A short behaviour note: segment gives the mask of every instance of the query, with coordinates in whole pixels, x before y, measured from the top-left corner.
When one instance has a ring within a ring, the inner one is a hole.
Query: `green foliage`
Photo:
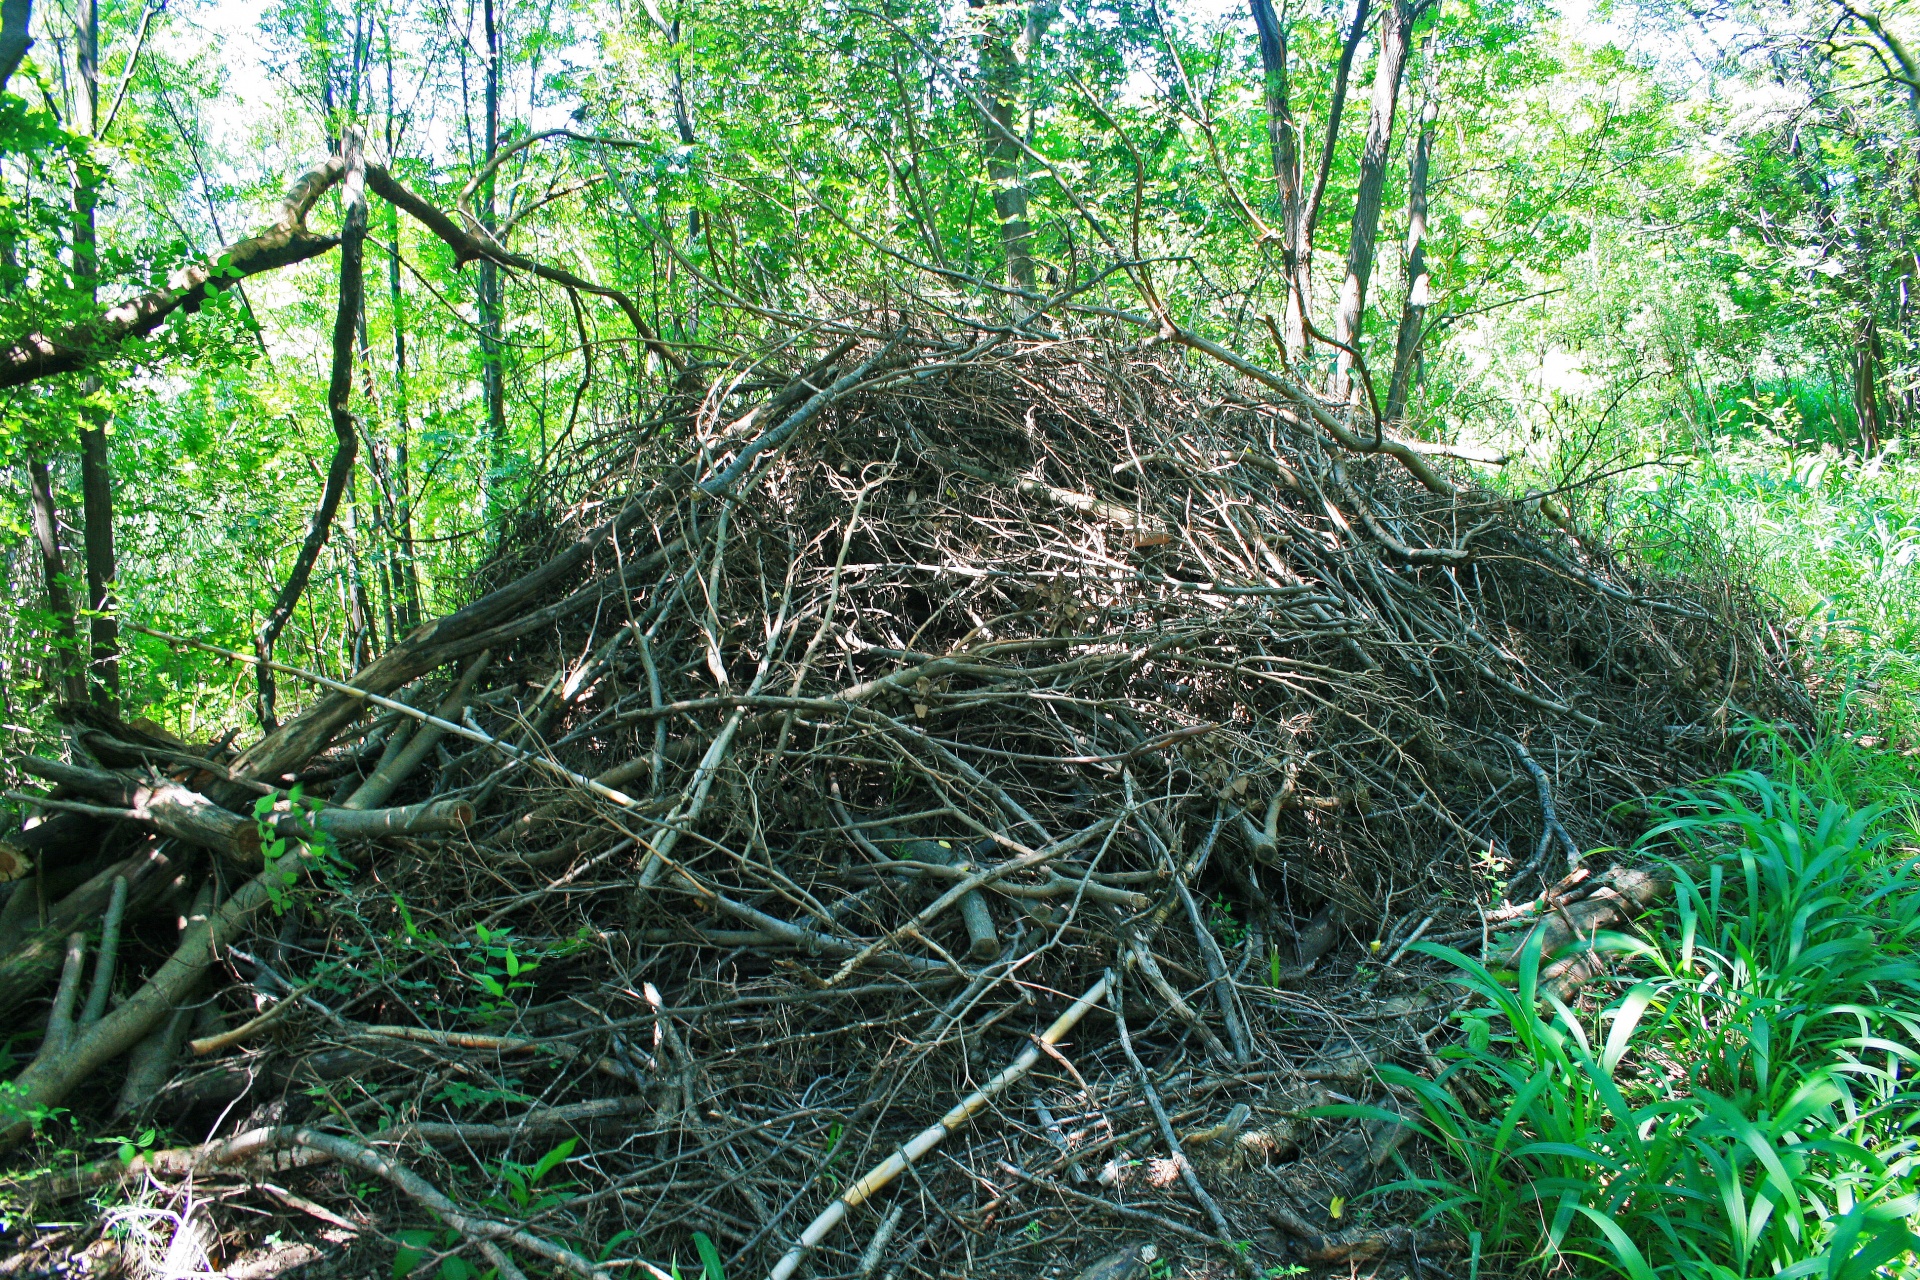
[[[352,869],[329,834],[314,823],[314,817],[326,807],[324,801],[302,795],[302,787],[297,783],[283,799],[273,794],[261,795],[255,803],[253,814],[261,845],[267,889],[275,914],[284,915],[292,901],[291,892],[306,868],[318,870],[336,889],[343,886]],[[305,820],[302,835],[283,835],[280,823],[288,815]]]
[[[723,1260],[715,1243],[705,1232],[695,1231],[692,1238],[703,1267],[705,1280],[725,1280]]]
[[[1676,899],[1645,938],[1601,934],[1591,945],[1619,958],[1635,976],[1628,989],[1588,1016],[1541,988],[1538,942],[1527,945],[1512,984],[1453,949],[1422,943],[1415,947],[1447,962],[1476,1004],[1461,1015],[1466,1039],[1438,1080],[1384,1067],[1382,1077],[1416,1096],[1426,1126],[1457,1172],[1395,1185],[1429,1192],[1435,1214],[1484,1234],[1489,1252],[1574,1260],[1629,1277],[1815,1276],[1913,1274],[1908,1219],[1920,1211],[1919,1097],[1907,1083],[1920,1057],[1920,847],[1912,824],[1750,770],[1669,799],[1647,845],[1671,850]],[[1824,767],[1806,760],[1801,781]]]
[[[515,948],[510,929],[488,930],[484,924],[477,924],[474,931],[481,945],[476,949],[481,961],[480,967],[467,970],[468,979],[481,994],[480,1009],[486,1017],[503,1017],[514,1009],[514,993],[533,989],[534,984],[525,977],[539,968],[538,960],[521,956]]]
[[[1808,673],[1833,705],[1846,707],[1847,723],[1834,728],[1912,746],[1920,728],[1920,474],[1920,456],[1894,447],[1864,461],[1829,447],[1802,455],[1775,437],[1775,441],[1727,439],[1695,456],[1685,469],[1616,490],[1609,522],[1655,568],[1681,574],[1724,573],[1729,563],[1769,594],[1808,640],[1819,665]]]
[[[111,1136],[94,1139],[94,1143],[112,1146],[122,1163],[131,1163],[136,1157],[155,1146],[159,1131],[153,1127],[142,1130],[137,1136]]]
[[[458,1232],[451,1229],[440,1230],[410,1229],[395,1233],[396,1251],[391,1273],[393,1280],[405,1280],[413,1275],[434,1255],[445,1253],[432,1274],[439,1280],[489,1280],[497,1273],[494,1267],[481,1271],[462,1257],[448,1252],[461,1246],[462,1238]]]
[[[523,1216],[537,1214],[566,1199],[565,1190],[572,1183],[564,1181],[542,1188],[543,1181],[569,1157],[578,1145],[578,1138],[567,1138],[552,1148],[530,1166],[502,1158],[499,1162],[497,1171],[504,1188],[504,1195],[495,1197],[491,1202],[501,1208],[513,1210]]]

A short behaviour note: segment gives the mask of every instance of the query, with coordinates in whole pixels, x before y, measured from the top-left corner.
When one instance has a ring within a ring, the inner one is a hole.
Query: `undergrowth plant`
[[[1460,1016],[1467,1036],[1437,1080],[1386,1067],[1382,1078],[1417,1099],[1422,1126],[1444,1153],[1452,1176],[1410,1177],[1390,1189],[1421,1189],[1434,1197],[1430,1211],[1470,1240],[1475,1275],[1520,1271],[1696,1280],[1773,1276],[1854,1279],[1920,1276],[1910,1224],[1920,1212],[1920,1096],[1911,1083],[1920,1066],[1920,866],[1911,822],[1883,806],[1857,807],[1814,788],[1836,762],[1803,757],[1786,778],[1748,770],[1670,798],[1642,847],[1662,851],[1674,883],[1674,900],[1639,937],[1604,933],[1589,944],[1615,960],[1614,996],[1576,1008],[1541,986],[1538,941],[1523,949],[1511,981],[1457,950],[1422,942],[1415,947],[1448,963],[1473,1004]]]

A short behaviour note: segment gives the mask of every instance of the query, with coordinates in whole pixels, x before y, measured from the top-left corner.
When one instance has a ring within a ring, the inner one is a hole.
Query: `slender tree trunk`
[[[1431,285],[1426,263],[1427,196],[1428,178],[1438,110],[1437,100],[1429,96],[1422,110],[1418,137],[1410,167],[1406,250],[1408,287],[1397,336],[1395,358],[1385,415],[1390,423],[1403,419],[1412,378],[1425,336],[1425,316],[1430,303]]]
[[[1305,351],[1305,328],[1311,320],[1313,299],[1312,278],[1313,242],[1336,150],[1350,84],[1352,66],[1358,46],[1365,32],[1371,8],[1371,0],[1357,0],[1354,17],[1343,44],[1329,103],[1327,123],[1312,187],[1306,198],[1301,217],[1298,240],[1294,247],[1294,263],[1288,298],[1287,333],[1300,332],[1302,355]]]
[[[676,127],[682,145],[690,148],[695,145],[696,137],[692,124],[690,107],[685,89],[681,59],[676,55],[671,64],[671,79]],[[701,215],[697,206],[688,211],[688,236],[690,245],[699,238],[701,227]],[[681,41],[681,21],[677,17],[665,33],[670,44],[677,48]]]
[[[1263,69],[1270,163],[1275,185],[1274,205],[1283,237],[1283,259],[1289,294],[1284,332],[1285,357],[1289,364],[1303,358],[1306,349],[1305,310],[1294,294],[1305,294],[1305,286],[1298,267],[1310,252],[1304,244],[1305,216],[1300,131],[1290,103],[1287,34],[1270,0],[1250,0]]]
[[[497,264],[482,258],[478,270],[478,301],[483,390],[486,410],[489,451],[489,490],[504,486],[508,444],[504,407],[503,358],[503,288]],[[486,60],[484,71],[484,129],[482,163],[490,167],[498,146],[501,67],[499,28],[496,21],[495,0],[484,0],[483,15]],[[490,171],[479,191],[478,216],[483,227],[491,234],[496,228],[496,178]],[[499,502],[489,503],[498,513]]]
[[[1884,434],[1884,423],[1878,388],[1881,347],[1876,317],[1869,311],[1857,334],[1852,355],[1852,395],[1856,416],[1856,426],[1862,457],[1869,457],[1878,451]]]
[[[42,460],[29,458],[28,465],[32,530],[40,551],[49,607],[53,617],[54,643],[49,664],[49,683],[57,685],[64,700],[70,704],[79,704],[85,697],[84,681],[76,668],[78,653],[72,602],[66,586],[64,559],[59,540],[59,520],[48,467]]]
[[[411,522],[410,475],[410,414],[404,300],[399,242],[400,228],[397,208],[391,201],[387,202],[388,281],[393,342],[394,434],[390,480],[394,505],[394,540],[398,559],[393,569],[398,585],[396,610],[398,632],[405,635],[419,622],[422,610]],[[395,162],[393,57],[390,40],[386,49],[387,108],[384,126],[388,164]]]
[[[1009,284],[1018,289],[1031,290],[1036,282],[1031,253],[1032,230],[1029,221],[1029,193],[1025,183],[1023,151],[1011,138],[1022,133],[1021,107],[1026,95],[1026,64],[1034,55],[1053,14],[1053,0],[1035,0],[1027,6],[1024,23],[1018,33],[1011,29],[1011,15],[1018,10],[1013,3],[970,0],[972,7],[981,14],[984,28],[980,59],[982,84],[994,124],[987,129],[987,165]]]
[[[287,581],[255,636],[260,720],[269,733],[276,729],[274,677],[269,665],[274,645],[299,602],[330,533],[336,513],[350,482],[357,453],[357,435],[350,407],[357,321],[363,298],[362,260],[367,223],[364,165],[358,131],[350,127],[341,133],[345,175],[342,181],[343,216],[340,237],[340,286],[333,337],[332,372],[328,395],[329,414],[335,434],[335,452],[325,480],[321,500]]]
[[[1418,10],[1407,0],[1391,0],[1382,15],[1377,37],[1378,51],[1368,130],[1362,153],[1345,277],[1335,317],[1335,338],[1353,348],[1359,344],[1369,281],[1374,263],[1380,212],[1400,83],[1408,56],[1411,27]],[[1331,393],[1343,400],[1352,394],[1353,355],[1343,349],[1338,353]]]
[[[91,420],[81,430],[81,463],[84,546],[90,643],[87,683],[96,701],[111,709],[116,704],[118,691],[118,635],[112,595],[116,570],[115,561],[111,466],[105,425]],[[77,0],[76,37],[79,78],[78,128],[88,136],[97,136],[99,123],[98,72],[98,0]],[[74,189],[73,270],[76,285],[93,305],[97,300],[98,270],[95,201],[91,187],[77,179]],[[99,395],[103,381],[92,375],[82,383],[89,398]],[[100,411],[90,407],[82,412],[92,415]]]
[[[350,471],[340,511],[341,537],[340,548],[343,564],[347,596],[348,646],[348,671],[357,671],[372,660],[375,650],[373,623],[360,547],[358,487]]]

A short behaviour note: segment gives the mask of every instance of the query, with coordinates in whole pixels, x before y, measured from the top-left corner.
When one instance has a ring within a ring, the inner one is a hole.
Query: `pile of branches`
[[[346,1275],[403,1265],[600,1276],[681,1265],[734,1276],[1054,1276],[1125,1245],[1115,1276],[1179,1253],[1216,1272],[1400,1254],[1443,1258],[1456,1240],[1396,1223],[1393,1198],[1340,1210],[1416,1154],[1404,1125],[1312,1117],[1330,1099],[1396,1106],[1375,1065],[1431,1071],[1456,1004],[1416,937],[1491,956],[1536,926],[1568,935],[1627,919],[1658,882],[1585,852],[1631,844],[1645,795],[1708,769],[1743,724],[1806,718],[1792,654],[1731,585],[1656,582],[1574,533],[1554,503],[1501,497],[1276,376],[1195,364],[1190,352],[1020,324],[983,331],[880,312],[833,326],[802,368],[786,346],[681,385],[648,419],[578,445],[460,611],[424,626],[345,682],[277,665],[313,693],[303,713],[252,746],[188,745],[112,722],[76,723],[65,758],[18,760],[43,820],[9,838],[17,885],[0,918],[0,1007],[45,1026],[4,1101],[18,1222],[116,1187],[118,1229],[89,1247],[127,1262],[185,1240],[213,1265],[262,1264],[260,1212]],[[171,1134],[89,1164],[75,1140],[150,1126]]]

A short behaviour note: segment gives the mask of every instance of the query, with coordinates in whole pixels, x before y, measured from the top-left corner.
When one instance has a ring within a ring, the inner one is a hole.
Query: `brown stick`
[[[25,772],[127,812],[131,816],[148,822],[167,835],[238,857],[258,860],[260,845],[256,824],[216,805],[202,795],[176,783],[142,784],[122,775],[30,756],[16,757],[13,763]]]
[[[261,724],[270,732],[277,726],[272,668],[266,662],[300,598],[331,531],[332,522],[351,476],[357,454],[358,437],[349,408],[358,320],[363,296],[362,260],[367,221],[365,175],[358,132],[348,128],[342,137],[344,219],[340,239],[341,256],[328,408],[337,443],[318,507],[285,585],[255,634],[255,648],[262,661],[256,668]]]
[[[64,1053],[37,1061],[20,1074],[0,1105],[0,1151],[18,1144],[31,1134],[37,1116],[62,1103],[95,1069],[132,1048],[169,1014],[234,937],[272,900],[285,868],[278,865],[242,885],[221,909],[202,922],[191,922],[175,952],[137,993],[76,1039]],[[304,851],[281,861],[307,864],[312,857]]]
[[[423,724],[389,757],[384,757],[373,773],[355,790],[342,807],[351,810],[365,810],[377,807],[413,772],[444,735],[444,731],[431,724]],[[488,655],[483,653],[464,672],[454,688],[434,711],[437,718],[450,721],[458,717],[475,682],[488,666]]]
[[[1243,1275],[1253,1275],[1250,1261],[1233,1246],[1233,1233],[1218,1205],[1200,1182],[1146,1069],[1134,1050],[1124,1012],[1124,996],[1110,971],[1108,981],[1114,988],[1113,1010],[1118,1038],[1125,1057],[1133,1069],[1178,1169],[1191,1194],[1207,1213],[1215,1227],[1219,1244],[1236,1260],[1236,1265]]]
[[[683,356],[661,340],[643,318],[637,303],[626,294],[505,250],[483,226],[471,231],[406,188],[380,164],[367,166],[367,183],[376,194],[403,209],[454,250],[457,265],[483,259],[503,266],[520,270],[580,292],[608,298],[619,306],[646,347],[678,373],[685,373],[687,366]]]
[[[220,807],[203,795],[177,783],[143,784],[122,775],[24,755],[13,761],[22,770],[111,805],[171,836],[202,847],[213,849],[252,867],[260,864],[261,841],[257,822]],[[277,820],[279,833],[293,838],[309,838],[316,828],[341,839],[363,839],[398,834],[425,834],[460,830],[474,820],[473,806],[466,801],[450,800],[397,808],[365,810],[327,808],[307,819],[288,814]]]
[[[53,905],[46,925],[31,932],[0,961],[0,1016],[4,1016],[39,994],[61,965],[66,934],[96,917],[108,905],[115,879],[124,876],[129,882],[129,900],[137,909],[162,890],[175,871],[174,861],[156,846],[107,868]]]

